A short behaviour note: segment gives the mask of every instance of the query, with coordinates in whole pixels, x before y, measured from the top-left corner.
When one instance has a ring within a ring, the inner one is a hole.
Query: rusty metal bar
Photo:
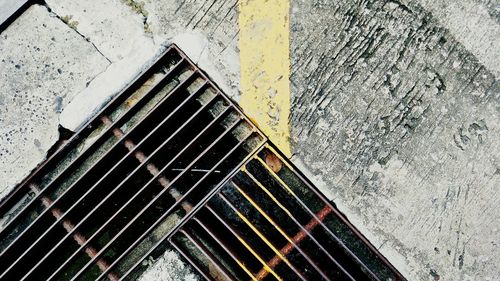
[[[232,227],[222,218],[220,216],[214,209],[207,204],[205,208],[209,210],[231,233],[252,255],[260,262],[265,269],[277,279],[279,280],[283,280],[275,271],[266,264],[265,260],[261,257],[260,256],[257,251],[252,248],[241,236],[236,230]]]
[[[293,242],[290,242],[286,245],[280,250],[280,254],[284,256],[288,255],[294,248],[294,245],[299,244],[302,240],[306,238],[308,233],[310,233],[332,210],[326,205],[320,212],[318,212],[317,216],[320,220],[319,222],[313,218],[308,224],[305,225],[305,230],[302,230],[296,234],[293,238]],[[267,265],[271,268],[276,267],[281,261],[283,257],[277,255],[267,262]],[[259,280],[263,279],[267,276],[267,272],[264,268],[259,271],[257,275]]]
[[[279,185],[289,193],[310,216],[320,222],[320,226],[345,250],[347,254],[351,256],[359,265],[363,267],[366,272],[375,280],[380,280],[377,275],[370,270],[345,244],[342,240],[331,231],[327,226],[322,223],[314,212],[301,200],[281,178],[264,162],[261,158],[256,156],[254,159],[257,159],[266,170],[278,181]],[[335,209],[332,205],[327,205],[334,213]],[[248,172],[248,173],[254,181],[258,181],[255,177]],[[335,259],[325,250],[330,259]],[[319,241],[315,240],[316,244],[319,245]],[[319,198],[322,197],[317,194]],[[321,249],[324,250],[324,248]]]
[[[21,234],[17,236],[15,240],[11,242],[9,246],[0,254],[1,258],[16,242],[20,240],[22,236],[26,234],[33,225],[35,225],[41,217],[49,212],[51,208],[46,208],[29,226],[25,228]],[[23,252],[23,254],[11,265],[13,266],[15,264],[23,257],[57,224],[59,220],[51,225],[35,242],[31,244],[29,248]],[[90,169],[85,172],[85,174],[79,177],[77,181],[73,182],[57,199],[52,202],[51,207],[58,203],[77,183],[89,173],[93,169]],[[118,146],[121,141],[116,142],[105,154],[100,157],[98,161],[100,161],[109,154],[111,150]],[[96,185],[103,181],[106,177],[103,177],[90,189],[77,202],[81,202],[86,195],[90,193],[90,191],[94,189]],[[129,153],[118,162],[114,167],[117,167],[131,154]],[[153,111],[150,111],[147,115],[143,117],[141,121],[148,117]],[[142,122],[138,122],[129,133],[130,133]],[[175,88],[170,94],[174,93],[174,90],[179,91],[180,87]],[[70,209],[72,209],[77,205],[75,202]],[[121,139],[124,140],[129,135],[127,134]],[[194,77],[194,71],[190,78]],[[106,175],[110,174],[112,170],[110,170]],[[62,216],[64,217],[68,211]],[[189,82],[189,79],[184,80]],[[94,166],[98,164],[95,162]],[[3,273],[5,273],[9,270],[7,270]],[[112,129],[112,127],[109,128]]]
[[[177,245],[174,241],[170,241],[171,245],[190,263],[206,280],[210,280],[209,273],[205,272],[206,271],[202,269],[197,262],[194,261],[189,255],[185,253],[183,249]]]
[[[244,198],[274,227],[294,248],[298,250],[301,255],[306,259],[325,280],[331,280],[318,266],[307,253],[304,252],[301,248],[270,216],[266,213],[262,207],[245,192],[233,181],[230,182]],[[308,232],[307,234],[311,235]]]
[[[249,219],[242,214],[230,201],[222,192],[217,194],[219,198],[221,198],[224,203],[232,209],[235,214],[269,247],[276,255],[275,256],[278,260],[283,262],[302,280],[307,280],[303,273],[298,270],[286,257],[289,252],[283,253],[278,251],[274,245],[269,240],[255,225],[251,223]],[[267,265],[273,270],[279,262],[276,262],[275,264],[267,262]],[[257,274],[257,279],[262,279],[264,278],[259,278],[260,274]],[[265,273],[269,272],[264,269]]]
[[[61,157],[76,145],[78,145],[76,141],[82,138],[82,135],[92,132],[92,127],[97,123],[101,123],[99,117],[103,115],[108,115],[110,110],[114,109],[121,103],[125,101],[127,97],[124,93],[128,91],[138,89],[147,80],[146,77],[155,72],[159,66],[163,65],[164,61],[170,56],[174,55],[173,51],[180,56],[182,61],[190,62],[184,54],[180,53],[178,48],[173,45],[166,50],[166,54],[158,58],[153,64],[153,66],[138,76],[129,84],[130,86],[124,89],[118,94],[92,118],[83,125],[78,130],[64,145],[59,148],[51,155],[25,179],[8,195],[1,200],[0,201],[0,213],[4,213],[11,203],[19,202],[15,198],[19,199],[24,195],[19,193],[29,187],[28,183],[32,182],[35,177],[46,172],[47,167],[49,167],[52,162]]]
[[[102,248],[100,252],[96,256],[96,258],[101,256],[110,246],[110,245],[120,237],[128,227],[134,223],[138,217],[140,217],[145,211],[148,208],[154,203],[169,189],[165,188],[151,201],[124,227],[120,231],[112,240],[108,242],[106,246]],[[216,144],[233,129],[240,123],[241,119],[239,119],[233,124],[222,134],[208,147],[189,164],[185,171],[180,173],[176,178],[167,184],[167,187],[171,186],[175,182],[199,160],[203,156]],[[92,264],[95,259],[94,258],[86,264],[71,280],[74,280],[81,276],[86,269]],[[149,185],[153,180],[157,180],[158,176],[165,171],[168,166],[165,166],[160,172],[159,174],[149,181],[147,185]],[[194,141],[191,141],[190,144],[194,143]],[[188,145],[183,150],[187,149]],[[114,263],[118,262],[116,259]],[[171,161],[170,164],[174,161]]]
[[[176,154],[165,166],[162,170],[157,172],[151,180],[138,190],[136,194],[133,196],[98,229],[94,233],[88,240],[89,242],[100,233],[104,228],[110,224],[112,220],[128,206],[136,198],[153,182],[157,179],[161,183],[165,181],[160,181],[161,175],[167,168],[191,146],[216,123],[219,118],[225,115],[228,111],[223,111],[220,115],[207,125],[192,141],[187,144],[185,148]],[[190,117],[191,118],[180,127],[152,153],[149,157],[145,158],[143,154],[137,156],[141,164],[103,199],[85,218],[79,222],[82,223],[99,207],[106,201],[120,188],[142,167],[146,166],[150,172],[156,170],[155,166],[151,164],[147,164],[153,156],[156,156],[157,152],[161,150],[168,143],[183,129],[201,112],[207,108],[217,96],[215,96],[209,101],[194,114]],[[67,259],[65,263],[59,267],[49,279],[49,280],[58,273],[58,271],[65,267],[76,255],[82,248],[81,247],[73,253],[71,257]],[[183,174],[183,171],[179,176]]]
[[[130,146],[130,141],[126,139],[124,143],[130,147],[130,151],[117,163],[96,183],[92,187],[88,189],[86,193],[74,204],[66,211],[65,215],[71,211],[91,192],[115,169],[132,154],[137,158],[141,157],[142,161],[140,165],[137,167],[116,187],[90,212],[77,224],[76,229],[82,224],[120,188],[146,164],[147,161],[152,157],[168,143],[195,118],[197,117],[199,113],[208,108],[217,97],[215,96],[199,109],[180,127],[155,150],[149,158],[142,158],[144,157],[143,153],[138,150],[141,145],[145,142],[162,126],[182,107],[182,105],[190,100],[194,97],[202,93],[202,91],[208,85],[204,83],[188,97],[175,109],[166,117],[136,145]],[[26,275],[27,276],[32,272],[58,247],[66,240],[67,236],[66,236],[43,257]],[[103,117],[103,122],[112,122],[107,117]],[[41,239],[50,229],[49,229],[38,239]],[[126,138],[126,136],[119,136],[121,137]]]
[[[140,109],[143,102],[150,98],[160,90],[160,86],[167,82],[171,79],[171,76],[180,71],[180,66],[187,62],[182,58],[171,70],[136,103],[125,112],[109,127],[90,145],[77,157],[71,161],[67,167],[56,176],[27,204],[14,216],[4,228],[0,229],[0,235],[12,226],[16,224],[17,220],[37,201],[39,200],[43,193],[50,189],[60,178],[66,175],[71,169],[82,161],[93,152],[95,151],[96,147],[100,146],[106,140],[105,136],[107,136],[112,132],[112,128],[122,126],[118,124],[121,124],[127,120],[131,115],[136,113],[135,111]],[[166,100],[181,87],[177,87],[173,89],[170,94],[165,97],[162,102],[158,103],[150,112],[155,110],[162,105],[164,100]],[[85,172],[77,181],[88,175]],[[194,77],[191,76],[184,81],[187,82]],[[18,189],[17,189],[9,196],[14,196]],[[96,161],[101,161],[105,155],[104,155]],[[110,150],[114,149],[117,146],[112,146]],[[194,75],[197,72],[193,72]],[[181,86],[181,82],[179,86]],[[53,157],[53,155],[49,160]]]
[[[328,206],[333,210],[333,214],[345,224],[348,226],[351,231],[355,234],[357,238],[361,240],[370,250],[373,253],[394,273],[397,280],[406,280],[397,269],[383,256],[378,251],[350,222],[346,219],[344,215],[339,212],[336,208],[332,206],[331,202],[325,199],[322,193],[314,186],[294,167],[286,161],[282,161],[287,167],[291,171],[311,190],[319,197],[324,204]],[[326,228],[330,235],[336,238],[336,240],[372,277],[376,280],[380,280],[352,251],[336,236],[332,233],[330,229]],[[280,154],[276,149],[269,144],[265,145],[270,151],[276,155],[280,155],[279,157],[283,158]],[[304,203],[292,192],[291,195],[298,199],[299,203]],[[281,180],[274,172],[270,169],[273,174],[279,179]],[[268,169],[267,165],[264,166]]]
[[[182,229],[179,231],[186,236],[191,242],[191,243],[195,244],[197,248],[201,251],[206,258],[210,260],[210,261],[217,269],[220,272],[226,277],[230,280],[235,278],[232,278],[232,274],[225,269],[224,266],[219,263],[215,257],[203,243],[198,239],[190,234],[186,231]]]
[[[79,232],[75,232],[72,236],[73,238],[79,245],[83,245],[87,241],[84,235]],[[108,262],[104,258],[100,258],[96,264],[103,273],[109,266]],[[72,232],[75,227],[71,221],[64,219],[61,224],[67,232]],[[94,247],[86,245],[85,249],[85,253],[91,258],[96,255],[97,251]],[[53,208],[52,211],[53,216],[57,219],[59,219],[62,217],[63,213],[59,208]],[[117,281],[119,277],[116,273],[111,272],[107,275],[110,281]],[[43,196],[41,200],[45,206],[50,206],[52,201],[50,198]],[[39,192],[39,189],[32,185],[33,192]]]
[[[205,174],[202,178],[199,179],[197,183],[190,188],[175,204],[168,209],[165,213],[158,221],[158,222],[166,218],[169,213],[192,192],[194,191],[197,186],[203,182],[206,177],[221,164],[245,142],[256,131],[254,131],[244,138],[237,144],[218,162],[211,168],[209,173]],[[171,235],[181,228],[196,212],[196,205],[191,212],[186,214],[186,216],[180,224],[179,224],[167,234],[163,237],[145,254],[124,274],[122,275],[122,279],[125,278],[141,264],[142,260],[146,258],[149,255],[166,240],[171,238]],[[214,193],[222,187],[227,180],[233,176],[238,171],[239,167],[248,161],[249,157],[256,151],[261,148],[264,143],[264,141],[256,147],[253,152],[244,158],[224,179],[220,181],[218,185],[202,199],[198,205],[198,207],[202,206],[211,198]],[[128,252],[126,250],[119,259]],[[107,272],[104,272],[99,279],[102,279],[102,276]],[[114,266],[112,264],[110,267]]]
[[[347,276],[352,280],[355,280],[340,263],[321,245],[313,235],[308,232],[305,228],[293,215],[286,207],[282,205],[276,197],[249,172],[245,169],[247,168],[243,166],[242,171],[246,173],[263,192],[277,205],[289,216],[289,218],[293,220],[295,224],[301,228],[301,230],[305,232],[315,243],[343,273]],[[321,222],[312,211],[313,217],[319,222]],[[322,223],[321,225],[325,227]]]

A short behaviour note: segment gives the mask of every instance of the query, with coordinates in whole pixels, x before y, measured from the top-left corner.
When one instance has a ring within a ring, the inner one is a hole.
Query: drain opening
[[[170,243],[208,279],[215,280],[398,280],[404,279],[373,248],[363,242],[360,237],[329,202],[303,179],[289,163],[273,149],[271,145],[267,144],[251,157],[231,179],[194,213],[178,227],[169,238]]]
[[[149,265],[145,260],[157,259],[166,250],[174,249],[206,279],[217,280],[403,280],[402,276],[343,218],[341,214],[278,153],[261,133],[223,93],[176,47],[172,46],[157,62],[112,101],[0,203],[0,280],[126,280],[139,278]]]

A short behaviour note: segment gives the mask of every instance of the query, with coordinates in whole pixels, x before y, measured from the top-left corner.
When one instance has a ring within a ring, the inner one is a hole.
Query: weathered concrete
[[[97,111],[107,101],[127,85],[129,81],[150,65],[170,43],[176,43],[201,67],[214,79],[223,90],[234,97],[238,96],[239,66],[235,40],[237,31],[235,3],[223,3],[219,5],[206,6],[202,1],[187,4],[178,2],[152,1],[143,2],[135,1],[109,0],[96,2],[76,1],[48,0],[47,5],[62,19],[68,22],[70,26],[89,40],[112,64],[107,70],[93,80],[61,114],[61,126],[75,131]],[[204,17],[208,14],[216,16],[216,11],[224,13],[225,17]]]
[[[66,128],[75,131],[97,111],[102,105],[123,88],[148,65],[163,47],[154,45],[152,38],[145,32],[143,15],[133,10],[122,2],[118,0],[100,1],[96,2],[48,0],[47,4],[50,9],[79,33],[90,41],[111,63],[110,67],[94,79],[65,109],[61,116],[61,125]]]
[[[25,12],[22,16],[0,35],[0,178],[0,196],[7,193],[16,183],[20,181],[45,158],[46,153],[59,137],[58,130],[58,116],[64,106],[80,91],[86,87],[86,83],[106,68],[108,62],[94,47],[60,20],[50,14],[45,7],[36,5]]]
[[[293,0],[291,20],[292,90],[292,126],[293,158],[371,241],[411,280],[498,280],[500,259],[498,244],[500,217],[495,208],[500,202],[499,187],[498,48],[498,20],[496,8],[491,1],[473,0],[454,2],[372,0],[360,1]],[[65,107],[61,122],[65,127],[75,130],[100,106],[150,63],[169,42],[176,42],[234,98],[238,101],[239,75],[237,0],[217,1],[191,0],[171,1],[147,0],[144,5],[133,1],[72,1],[48,0],[52,18],[44,7],[33,8],[0,36],[0,56],[10,56],[0,66],[0,103],[5,104],[0,109],[0,188],[10,188],[41,160],[57,136],[57,114]],[[152,276],[170,276],[168,262],[154,266]],[[74,95],[71,105],[65,106]]]
[[[239,100],[239,71],[238,34],[237,0],[214,1],[186,0],[174,1],[146,0],[144,9],[148,12],[147,23],[153,35],[155,42],[162,42],[186,33],[204,37],[206,43],[201,46],[202,50],[200,58],[191,58],[202,68],[208,72],[209,76],[229,95],[235,100]],[[190,44],[184,44],[182,48],[200,48]]]
[[[463,0],[459,1],[451,0],[443,0],[439,1],[427,0],[418,0],[414,1],[403,1],[410,5],[419,4],[428,11],[432,13],[434,19],[449,30],[450,34],[454,37],[471,53],[491,72],[498,78],[500,75],[500,39],[500,26],[498,23],[500,19],[500,2],[488,0]]]
[[[21,7],[28,1],[26,0],[4,0],[0,1],[0,24],[1,24],[8,19]]]
[[[189,281],[196,281],[200,279],[191,272],[191,268],[186,266],[183,262],[181,262],[177,253],[172,251],[167,250],[161,258],[155,261],[145,261],[151,263],[151,267],[147,269],[139,279],[139,280],[144,281],[152,281],[156,280],[169,281],[176,281],[180,280]]]
[[[500,201],[499,186],[499,85],[494,75],[478,61],[476,57],[433,19],[430,14],[415,5],[406,6],[395,1],[297,1],[292,6],[292,131],[294,146],[294,161],[309,170],[313,177],[364,234],[411,280],[495,280],[499,279],[500,250],[498,245],[500,216],[496,209]],[[492,67],[498,64],[498,59],[492,59]],[[498,40],[487,37],[481,42]],[[463,23],[452,28],[459,30]]]

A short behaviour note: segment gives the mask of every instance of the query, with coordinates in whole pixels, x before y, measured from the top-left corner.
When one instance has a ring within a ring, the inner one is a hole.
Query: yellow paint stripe
[[[290,71],[289,42],[290,38],[289,31],[289,0],[239,0],[239,26],[240,34],[239,43],[240,49],[241,83],[242,94],[240,100],[240,104],[243,109],[269,138],[287,157],[291,156],[289,120],[290,110],[290,87],[289,83]]]

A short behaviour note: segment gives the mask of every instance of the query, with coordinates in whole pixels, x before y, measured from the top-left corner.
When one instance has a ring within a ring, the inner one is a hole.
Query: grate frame
[[[263,269],[258,272],[244,270],[250,279],[259,280],[278,279],[282,278],[272,269],[286,264],[298,280],[309,280],[299,265],[294,265],[286,258],[293,250],[297,250],[308,264],[325,280],[332,280],[331,276],[318,265],[313,254],[306,252],[300,245],[303,239],[310,239],[343,273],[347,280],[355,280],[320,242],[312,233],[316,227],[323,227],[323,218],[329,215],[334,216],[351,231],[356,238],[394,275],[394,280],[406,280],[335,207],[291,162],[286,159],[235,103],[234,103],[174,44],[146,70],[117,95],[90,120],[68,139],[61,141],[58,148],[29,176],[6,197],[0,201],[0,215],[4,215],[17,206],[31,192],[35,193],[30,202],[41,201],[44,209],[24,231],[5,247],[0,249],[0,261],[13,245],[20,244],[33,225],[50,213],[56,220],[39,238],[8,266],[0,270],[0,280],[7,280],[14,269],[37,244],[51,234],[55,225],[62,225],[67,232],[62,239],[29,269],[23,275],[21,280],[31,280],[42,265],[50,259],[71,237],[79,246],[46,280],[62,279],[60,274],[74,263],[83,252],[91,259],[68,279],[78,280],[93,267],[97,266],[100,270],[95,280],[127,280],[145,270],[140,267],[146,258],[167,248],[173,248],[202,276],[209,280],[216,280],[199,263],[191,253],[184,251],[176,240],[180,234],[197,246],[197,251],[201,251],[217,270],[220,275],[228,279],[237,279],[233,272],[195,236],[185,226],[196,223],[212,236],[208,221],[201,220],[198,216],[203,210],[211,212],[232,234],[238,236],[237,232],[230,223],[218,217],[217,208],[213,208],[208,204],[216,198],[226,203],[227,207],[237,213],[241,206],[234,205],[222,190],[232,183],[237,190],[242,190],[234,182],[238,174],[243,172],[251,162],[260,159],[258,154],[269,150],[281,166],[286,166],[305,187],[324,203],[324,209],[312,214],[311,222],[306,224],[295,221],[300,229],[293,237],[287,237],[288,243],[280,249],[271,241],[274,258],[263,263]],[[68,167],[78,167],[93,150],[105,144],[104,135],[117,139],[106,154],[102,155],[89,169],[53,200],[47,194],[48,187],[57,186],[59,177],[70,177],[71,169],[64,169],[42,189],[35,182],[55,168],[83,140],[87,139],[103,125],[103,130],[96,140],[87,146],[84,151],[71,161]],[[118,190],[125,187],[132,176],[141,169],[148,171],[152,177],[102,225],[89,237],[80,232],[87,220]],[[155,165],[154,158],[161,149],[205,110],[213,109],[218,102],[222,102],[224,110],[214,114],[213,119],[162,168]],[[120,242],[125,231],[165,194],[169,194],[174,200],[162,214],[119,254],[108,263],[106,255],[113,243]],[[201,97],[209,88],[216,92],[168,138],[151,153],[144,153],[142,145],[162,126],[196,97]],[[131,157],[140,162],[113,190],[86,215],[74,222],[70,219],[72,210],[85,203],[86,198],[121,165],[126,165]],[[145,190],[155,184],[162,186],[162,190],[121,230],[102,247],[94,248],[95,237],[114,222],[120,220],[121,213]],[[83,180],[89,171],[98,170],[99,163],[104,162],[110,151],[119,147],[128,149],[126,153],[72,206],[64,206],[62,199]],[[137,128],[164,105],[169,98],[193,85],[197,79],[203,80],[188,96],[143,139],[136,141],[131,140]],[[231,117],[235,115],[235,121],[184,168],[171,167],[179,155],[185,153],[218,123]],[[180,207],[186,212],[176,225],[156,241],[126,270],[116,273],[116,269],[140,246]],[[197,169],[194,164],[214,150],[220,140],[233,133],[243,123],[248,133],[239,139],[235,135],[236,143],[211,169]],[[190,201],[203,182],[216,174],[218,168],[244,145],[249,147],[239,161],[225,171],[226,175],[220,179],[194,203]],[[191,70],[190,74],[172,88],[127,131],[121,129],[143,107],[168,85],[169,81],[184,68]],[[155,81],[148,91],[137,100],[133,100],[131,107],[116,116],[116,110],[133,98],[135,93],[153,77],[158,70],[163,67],[171,56],[179,58],[159,81]],[[205,173],[183,193],[171,186],[182,176],[190,173]],[[380,280],[349,248],[343,246],[350,256],[372,280]],[[28,210],[27,204],[19,210],[8,223],[0,229],[0,239],[4,231],[16,226],[17,219]],[[232,260],[238,260],[238,253],[230,251],[223,241],[219,241]],[[167,168],[179,173],[172,181],[166,177]],[[309,208],[296,194],[294,198],[303,207]],[[268,239],[254,227],[253,231],[263,240]],[[285,236],[271,219],[265,218]],[[240,195],[246,198],[252,196],[244,193]],[[335,236],[341,247],[344,243]],[[257,210],[265,217],[265,211]],[[57,204],[63,205],[61,210]]]
[[[231,280],[237,280],[221,263],[208,248],[207,246],[193,238],[193,233],[185,228],[190,223],[195,222],[205,230],[211,232],[206,222],[195,216],[204,208],[219,218],[220,222],[235,236],[243,236],[222,217],[221,210],[216,211],[216,207],[208,205],[218,196],[236,213],[240,214],[244,211],[243,207],[238,207],[228,199],[222,190],[226,185],[231,185],[240,192],[243,197],[252,197],[233,181],[239,173],[249,173],[247,167],[250,161],[258,159],[261,164],[267,168],[269,173],[279,181],[286,193],[287,186],[272,168],[274,160],[269,164],[257,155],[265,150],[271,151],[271,155],[276,156],[281,165],[286,166],[298,180],[302,182],[311,193],[324,204],[323,208],[314,213],[310,209],[311,219],[305,226],[295,221],[300,229],[293,238],[289,236],[288,243],[277,252],[272,259],[265,262],[259,272],[253,272],[244,266],[242,260],[238,258],[238,254],[231,251],[229,244],[224,242],[221,238],[214,238],[245,272],[250,280],[265,280],[270,274],[274,275],[272,280],[321,280],[308,278],[301,272],[302,268],[293,265],[285,258],[295,249],[304,257],[304,261],[317,271],[318,277],[324,280],[407,280],[349,221],[322,193],[312,182],[269,141],[262,145],[231,177],[228,181],[222,184],[201,202],[194,211],[189,214],[170,234],[166,239],[182,256],[208,280],[219,280],[209,274],[192,255],[183,250],[175,240],[176,236],[182,235],[186,237],[201,250],[203,255],[215,265],[222,275]],[[347,227],[352,233],[374,256],[386,269],[389,275],[393,275],[389,279],[385,279],[374,272],[338,237],[322,222],[329,215],[334,217]],[[364,277],[354,276],[349,272],[336,260],[335,253],[330,253],[322,247],[320,239],[314,239],[314,228],[324,227],[346,252],[345,254],[351,257],[364,272]],[[331,265],[339,267],[342,274],[334,278],[318,267],[314,260],[316,256],[312,253],[306,254],[299,244],[308,236],[318,247],[317,251],[323,251],[332,261]],[[291,279],[283,278],[272,270],[281,263],[285,264],[294,272],[296,276]],[[287,235],[278,221],[265,217],[282,236]],[[296,194],[293,195],[303,208],[311,208]],[[255,209],[264,209],[253,202]],[[259,231],[254,224],[252,231]],[[258,182],[252,175],[253,181]],[[260,182],[261,188],[266,189]],[[246,198],[249,202],[254,200]],[[251,219],[242,218],[246,221]],[[269,217],[269,214],[262,214]],[[258,250],[253,250],[258,254]]]

